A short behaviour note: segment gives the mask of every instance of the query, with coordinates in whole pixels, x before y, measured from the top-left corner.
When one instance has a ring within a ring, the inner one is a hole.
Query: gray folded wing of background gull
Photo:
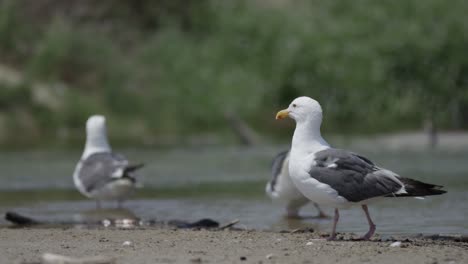
[[[126,176],[126,171],[129,167],[128,161],[123,155],[112,153],[107,153],[103,152],[93,154],[83,161],[81,161],[81,167],[78,176],[81,181],[87,192],[92,192],[93,190],[97,190],[103,187],[107,184],[113,181],[121,178]],[[130,180],[134,181],[134,178],[128,177]]]
[[[271,169],[272,171],[272,177],[270,181],[270,187],[271,191],[275,191],[275,188],[278,178],[282,171],[284,162],[287,157],[288,156],[289,150],[285,150],[285,151],[279,153],[274,159],[272,163]]]

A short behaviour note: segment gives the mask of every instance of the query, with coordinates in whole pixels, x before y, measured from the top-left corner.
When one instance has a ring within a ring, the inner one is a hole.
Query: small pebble
[[[392,242],[394,243],[390,244],[390,247],[401,247],[401,244],[403,244],[399,241],[395,241],[397,242]]]
[[[124,241],[122,245],[125,246],[131,246],[132,244],[132,242],[130,241]]]
[[[115,221],[115,223],[116,227],[123,228],[131,228],[135,227],[135,225],[136,221],[132,219],[119,219]]]
[[[203,262],[201,258],[194,258],[190,260],[192,264],[193,263],[202,263]]]
[[[312,242],[307,242],[306,245],[309,246],[315,244]]]
[[[111,225],[111,221],[107,219],[104,219],[102,222],[103,226],[105,227],[109,227]]]
[[[270,260],[271,259],[275,256],[272,254],[268,254],[267,256],[266,254],[266,259]]]
[[[240,259],[241,261],[245,261],[248,259],[244,256],[241,256]]]

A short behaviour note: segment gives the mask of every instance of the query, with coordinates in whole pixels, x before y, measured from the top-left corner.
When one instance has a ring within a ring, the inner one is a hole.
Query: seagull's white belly
[[[270,197],[271,197],[273,201],[286,204],[292,201],[308,200],[294,185],[294,189],[280,189],[275,192],[275,195],[271,195]]]
[[[319,182],[312,178],[307,179],[300,179],[299,181],[295,181],[299,190],[309,199],[315,203],[335,207],[346,207],[347,200],[343,197],[339,196],[337,192],[328,185]]]
[[[128,179],[123,178],[123,179],[116,180],[109,183],[104,187],[98,190],[92,192],[88,195],[92,198],[100,200],[122,200],[126,199],[130,195],[131,195],[134,190],[135,184]]]
[[[270,182],[267,186],[266,191],[269,197],[275,202],[286,204],[292,201],[299,201],[304,200],[305,203],[309,200],[300,192],[292,181],[291,177],[287,174],[282,173],[278,176],[274,191],[271,191]]]

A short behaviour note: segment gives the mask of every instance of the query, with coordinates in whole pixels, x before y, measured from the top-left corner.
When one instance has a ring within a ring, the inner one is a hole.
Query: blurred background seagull
[[[113,153],[107,139],[106,120],[104,116],[98,115],[93,115],[87,120],[86,127],[86,143],[84,151],[80,160],[77,165],[73,175],[74,183],[78,190],[85,196],[96,200],[97,208],[100,208],[100,201],[105,200],[116,200],[120,208],[122,203],[133,191],[137,182],[134,172],[143,166],[143,164],[136,164],[132,165],[123,155],[119,154]]]
[[[266,184],[266,193],[273,201],[286,206],[286,216],[289,218],[301,218],[299,214],[299,209],[311,201],[306,197],[296,188],[291,179],[289,173],[289,151],[287,150],[277,154],[272,163],[271,173],[272,179]],[[317,217],[320,218],[326,218],[328,217],[315,202],[314,204],[319,213]]]
[[[322,109],[319,103],[310,97],[299,97],[294,100],[287,109],[282,110],[277,113],[276,118],[281,119],[289,116],[296,121],[296,127],[293,135],[289,166],[289,172],[294,183],[305,196],[316,203],[335,207],[335,212],[332,230],[329,240],[334,240],[336,236],[336,226],[339,219],[339,208],[345,208],[355,205],[360,205],[365,213],[369,226],[369,231],[359,239],[368,240],[374,234],[376,227],[370,216],[367,205],[370,201],[382,197],[418,197],[443,194],[442,186],[424,183],[416,180],[401,177],[395,173],[377,166],[367,158],[349,151],[331,148],[321,135],[320,129],[322,121]]]

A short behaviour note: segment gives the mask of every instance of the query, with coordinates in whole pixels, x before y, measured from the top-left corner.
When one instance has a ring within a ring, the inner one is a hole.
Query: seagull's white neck
[[[98,131],[101,133],[87,133],[86,143],[84,151],[82,155],[83,160],[95,153],[102,152],[111,152],[111,148],[108,142],[107,137],[105,131]]]
[[[292,141],[292,147],[291,151],[296,153],[293,154],[306,155],[311,154],[329,147],[329,144],[322,138],[320,130],[320,123],[315,122],[318,120],[313,120],[309,121],[297,122]]]

